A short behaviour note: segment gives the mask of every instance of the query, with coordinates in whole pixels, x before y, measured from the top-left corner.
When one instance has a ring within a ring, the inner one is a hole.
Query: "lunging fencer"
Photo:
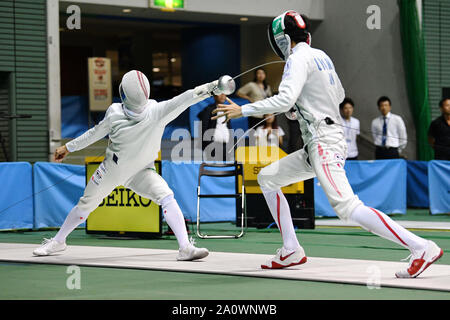
[[[265,269],[283,268],[301,264],[308,260],[296,236],[288,203],[280,188],[284,186],[316,177],[325,192],[330,203],[340,219],[355,221],[365,229],[377,235],[394,242],[410,250],[411,254],[409,264],[405,269],[395,272],[398,278],[412,278],[416,277],[443,255],[443,250],[433,242],[417,236],[404,228],[377,209],[366,206],[354,193],[347,179],[344,168],[347,151],[347,146],[342,128],[339,124],[339,104],[345,98],[344,91],[332,61],[325,52],[311,47],[311,36],[308,30],[308,21],[295,11],[287,11],[274,19],[268,29],[269,41],[274,51],[286,62],[278,95],[240,107],[228,99],[229,105],[220,104],[214,112],[224,112],[220,116],[226,116],[226,121],[244,116],[251,116],[283,112],[290,118],[294,117],[298,120],[305,147],[262,169],[258,175],[258,181],[270,210],[282,236],[283,246],[271,260],[261,266]]]
[[[48,255],[66,249],[66,238],[76,227],[87,219],[89,215],[116,187],[121,185],[132,190],[139,195],[152,200],[162,207],[165,220],[176,236],[179,246],[179,252],[177,260],[192,260],[204,258],[210,253],[204,248],[197,248],[189,241],[183,215],[171,190],[164,179],[154,170],[154,163],[161,146],[161,140],[165,126],[190,106],[207,98],[213,94],[222,94],[217,87],[218,81],[208,83],[187,91],[169,100],[161,102],[149,100],[150,92],[150,86],[147,78],[141,71],[133,70],[126,73],[123,77],[119,87],[120,97],[123,103],[114,103],[107,109],[105,117],[100,123],[77,138],[58,148],[55,152],[55,160],[61,162],[69,152],[79,151],[109,134],[109,141],[104,160],[92,176],[87,185],[83,195],[76,206],[71,210],[61,228],[53,239],[44,239],[42,246],[34,250],[33,254],[40,256]]]

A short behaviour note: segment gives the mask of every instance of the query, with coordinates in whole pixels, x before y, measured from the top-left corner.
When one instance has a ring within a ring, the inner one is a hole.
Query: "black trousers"
[[[376,146],[375,153],[375,159],[395,159],[400,158],[399,151],[398,153],[398,148]]]

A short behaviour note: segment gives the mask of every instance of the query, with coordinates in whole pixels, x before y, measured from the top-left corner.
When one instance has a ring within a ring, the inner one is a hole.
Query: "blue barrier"
[[[450,161],[444,161],[430,161],[428,168],[429,190],[430,208],[431,214],[435,214],[450,213]]]
[[[35,228],[58,227],[62,225],[68,213],[77,202],[82,195],[85,187],[85,166],[61,164],[41,162],[36,162],[33,167],[34,183],[33,181],[34,193],[34,203],[35,207],[34,222]]]
[[[413,161],[407,160],[407,207],[425,208],[429,208],[428,181],[428,161]]]
[[[406,214],[406,162],[403,160],[378,160],[376,161],[346,161],[345,168],[347,177],[353,190],[366,205],[372,207],[376,208],[386,213]],[[319,184],[317,178],[314,178],[314,186],[315,216],[336,216],[322,188]]]
[[[185,217],[196,222],[197,214],[196,210],[197,206],[197,195],[198,177],[200,164],[196,163],[177,163],[169,161],[162,161],[162,175],[174,192],[175,197]],[[201,199],[201,209],[200,214],[202,222],[223,221],[235,221],[236,218],[235,199],[217,198],[209,199]],[[235,187],[234,177],[223,177],[219,178],[207,177],[202,177],[201,188],[202,194],[226,194],[235,193],[234,185]]]
[[[31,164],[24,162],[9,162],[5,163],[0,163],[0,179],[3,189],[0,195],[0,230],[11,229],[28,229],[33,228],[33,200],[32,177],[32,168]]]
[[[11,229],[57,227],[62,224],[67,214],[82,195],[85,185],[85,166],[80,166],[39,162],[32,168],[30,163],[0,163],[0,181],[7,187],[0,195],[0,229]],[[379,160],[377,161],[348,161],[345,166],[349,181],[354,191],[366,205],[377,208],[386,213],[406,213],[407,175],[407,162],[403,160]],[[432,161],[428,163],[408,162],[408,182],[417,186],[407,186],[411,197],[416,194],[416,199],[410,199],[410,203],[424,201],[423,192],[427,185],[424,181],[426,165],[428,169],[430,209],[433,214],[450,213],[450,161]],[[185,217],[193,221],[196,221],[197,189],[199,163],[177,163],[163,160],[162,175],[172,189]],[[202,221],[208,222],[217,221],[235,221],[235,199],[213,198],[215,199],[202,199],[201,212]],[[202,182],[202,194],[234,193],[234,177],[219,178],[203,177]],[[315,178],[315,206],[316,216],[336,216]]]

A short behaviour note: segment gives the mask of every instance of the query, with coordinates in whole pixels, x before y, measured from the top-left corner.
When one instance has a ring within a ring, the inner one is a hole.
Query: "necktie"
[[[385,146],[386,145],[386,141],[387,129],[386,117],[383,117],[383,123],[382,140],[382,146]]]

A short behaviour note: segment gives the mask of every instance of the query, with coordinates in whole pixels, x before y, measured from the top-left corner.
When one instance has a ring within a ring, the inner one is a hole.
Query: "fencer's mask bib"
[[[148,102],[149,97],[150,93],[150,87],[149,82],[146,76],[142,72],[135,70],[133,70],[126,73],[123,77],[120,85],[119,86],[119,92],[122,102],[128,110],[138,114],[143,112]]]
[[[290,16],[294,19],[297,28],[308,34],[308,38],[307,43],[310,44],[311,40],[311,35],[307,32],[306,28],[307,28],[306,24],[302,17],[295,11],[290,10],[276,17],[268,27],[268,34],[269,42],[274,52],[282,59],[286,61],[291,53],[291,39],[289,35],[285,33],[285,20],[286,16]]]

